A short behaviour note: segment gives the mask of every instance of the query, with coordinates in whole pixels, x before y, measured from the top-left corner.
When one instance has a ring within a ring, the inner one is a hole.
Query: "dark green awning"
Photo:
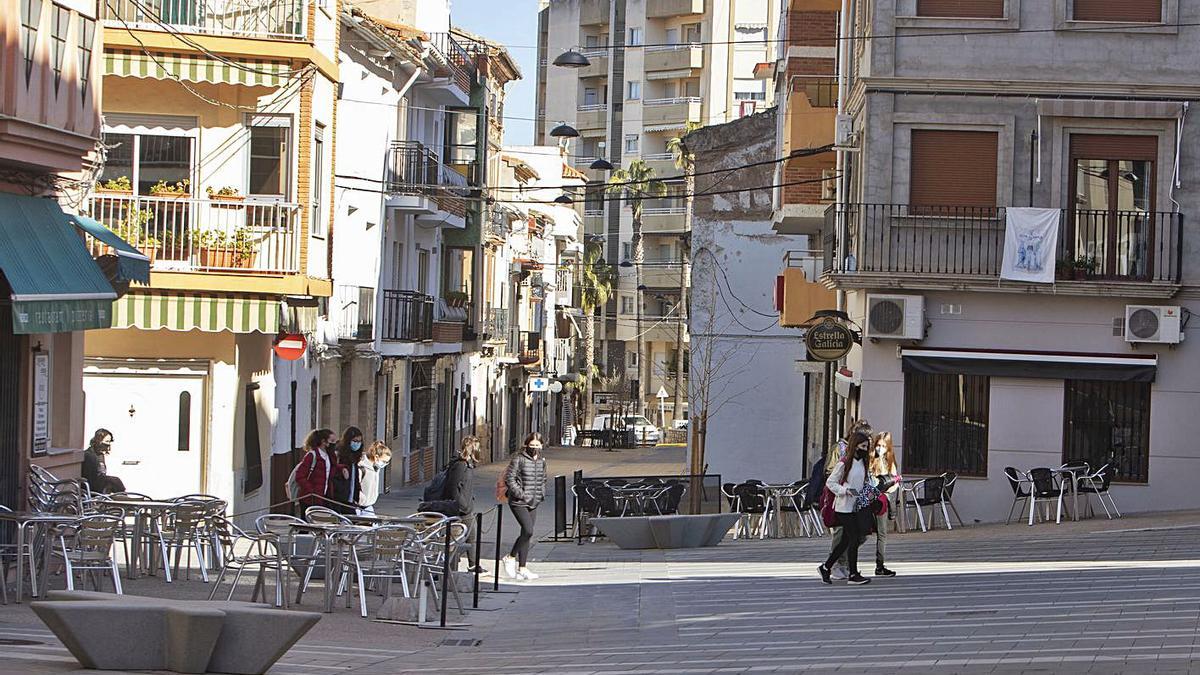
[[[87,217],[78,215],[73,215],[68,217],[74,225],[83,231],[112,248],[118,258],[117,265],[117,270],[121,280],[149,284],[150,278],[150,258],[125,241],[119,236],[97,221]]]
[[[86,249],[83,241],[57,203],[50,199],[0,193],[0,269],[11,290],[13,329],[18,334],[71,331],[111,327],[112,302],[117,297],[113,288]]]

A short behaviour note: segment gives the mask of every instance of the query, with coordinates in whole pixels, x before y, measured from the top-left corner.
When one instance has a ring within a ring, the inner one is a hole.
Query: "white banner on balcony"
[[[1050,209],[1026,207],[1007,207],[1004,246],[1000,278],[1004,279],[1037,283],[1055,283],[1055,258],[1061,211],[1057,209]]]

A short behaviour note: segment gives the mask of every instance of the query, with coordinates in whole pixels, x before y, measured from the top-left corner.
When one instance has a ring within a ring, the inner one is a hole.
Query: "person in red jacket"
[[[305,452],[296,475],[296,481],[300,487],[300,503],[303,508],[316,505],[331,506],[323,498],[332,498],[333,475],[344,475],[348,472],[347,468],[338,463],[332,448],[337,435],[330,429],[318,429],[309,434],[305,442]]]

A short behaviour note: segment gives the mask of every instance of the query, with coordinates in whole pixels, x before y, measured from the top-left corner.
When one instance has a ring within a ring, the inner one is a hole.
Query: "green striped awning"
[[[269,61],[234,58],[226,58],[230,63],[199,55],[179,54],[169,52],[105,50],[105,74],[115,76],[160,79],[180,79],[185,81],[277,87],[287,83],[290,68],[287,61]]]
[[[240,296],[215,296],[130,293],[113,304],[113,328],[136,328],[144,330],[166,329],[180,331],[200,330],[206,332],[261,333],[273,335],[280,331],[281,302],[277,299],[251,298]]]

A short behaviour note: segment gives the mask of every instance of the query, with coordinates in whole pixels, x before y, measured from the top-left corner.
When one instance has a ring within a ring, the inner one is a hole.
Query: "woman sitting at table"
[[[111,432],[103,428],[98,428],[84,454],[81,474],[93,493],[113,493],[127,491],[122,479],[107,474],[105,457],[112,451],[113,436]]]
[[[897,574],[884,566],[889,513],[887,508],[894,504],[894,498],[890,496],[896,493],[900,477],[894,453],[892,436],[890,432],[884,431],[874,435],[873,450],[869,467],[870,477],[876,481],[876,487],[881,493],[889,495],[886,506],[874,514],[876,539],[876,561],[875,576],[892,577]]]
[[[310,433],[305,441],[305,453],[296,471],[296,481],[300,488],[300,503],[302,507],[318,505],[327,507],[331,506],[328,500],[333,498],[332,493],[333,482],[331,478],[335,473],[344,477],[347,472],[347,468],[338,463],[332,451],[336,434],[330,429],[319,429]]]

